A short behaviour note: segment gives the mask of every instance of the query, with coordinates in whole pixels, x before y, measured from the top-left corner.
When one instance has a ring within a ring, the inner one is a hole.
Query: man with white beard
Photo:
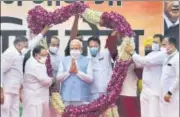
[[[161,94],[161,110],[162,116],[160,117],[179,117],[179,52],[177,51],[176,42],[177,42],[176,38],[172,37],[168,37],[166,38],[165,38],[168,42],[167,46],[166,44],[166,49],[168,56],[165,60],[163,66],[161,80],[161,89],[162,87]]]
[[[48,54],[46,49],[45,48],[41,46],[36,46],[38,47],[35,47],[32,53],[33,53],[33,55],[26,63],[25,68],[25,72],[23,84],[23,100],[24,110],[22,116],[23,117],[50,117],[49,102],[49,87],[53,84],[54,80],[54,79],[48,76],[47,73],[46,65],[45,64],[47,57]]]
[[[22,84],[23,76],[23,64],[24,54],[26,54],[29,48],[30,49],[32,50],[43,38],[43,35],[48,31],[50,27],[49,26],[45,26],[45,28],[41,31],[42,32],[38,35],[28,43],[28,42],[27,38],[23,37],[16,37],[15,41],[13,46],[8,48],[2,55],[2,66],[1,70],[2,76],[2,81],[1,81],[3,86],[2,90],[4,90],[4,103],[1,107],[1,116],[4,117],[19,117],[19,96],[20,98],[19,91]]]
[[[161,117],[160,110],[160,80],[162,72],[162,66],[164,61],[166,57],[166,54],[163,50],[168,41],[164,40],[163,41],[163,36],[159,34],[155,34],[153,38],[152,51],[146,56],[144,56],[144,57],[137,54],[136,53],[132,54],[132,57],[133,61],[142,67],[143,67],[143,80],[142,78],[143,86],[142,91],[140,96],[141,110],[141,117]],[[160,47],[162,50],[162,51],[160,51]]]
[[[77,39],[73,39],[70,43],[70,55],[72,56],[68,56],[64,58],[63,58],[59,66],[59,70],[56,79],[61,81],[61,95],[65,105],[78,105],[88,103],[90,100],[90,82],[91,84],[93,80],[92,73],[92,68],[91,63],[88,58],[82,55],[81,56],[82,50],[82,43],[81,41]]]

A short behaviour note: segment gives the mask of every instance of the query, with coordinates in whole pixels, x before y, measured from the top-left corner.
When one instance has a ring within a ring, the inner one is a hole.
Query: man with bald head
[[[91,84],[93,80],[92,73],[92,68],[91,63],[88,58],[82,55],[81,56],[82,50],[82,43],[81,41],[77,39],[73,39],[70,43],[70,56],[68,56],[62,59],[61,63],[60,61],[59,70],[56,79],[60,81],[61,83],[61,90],[60,92],[65,105],[78,105],[88,103],[90,100],[90,84]]]

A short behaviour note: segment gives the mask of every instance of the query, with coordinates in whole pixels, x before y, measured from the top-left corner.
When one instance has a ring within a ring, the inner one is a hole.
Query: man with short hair
[[[12,47],[9,47],[2,55],[2,67],[1,65],[2,81],[3,89],[0,90],[4,90],[4,103],[1,107],[1,116],[4,117],[19,117],[19,92],[23,77],[22,68],[22,64],[24,56],[23,55],[25,48],[25,43],[27,42],[27,38],[23,37],[16,37],[16,38]]]
[[[92,68],[91,63],[88,58],[81,55],[82,51],[82,42],[76,39],[73,39],[70,43],[70,56],[63,58],[59,66],[59,70],[56,79],[60,81],[61,83],[61,89],[60,93],[65,104],[66,105],[78,105],[88,103],[90,100],[90,83],[94,82],[93,81],[92,72]]]
[[[162,47],[162,43],[166,44],[164,40],[163,41],[163,36],[160,34],[155,34],[153,37],[152,50],[149,54],[143,57],[135,53],[132,54],[132,58],[135,63],[138,64],[138,67],[142,67],[143,69],[143,78],[142,80],[143,84],[143,88],[140,96],[141,108],[141,117],[158,117],[162,116],[160,114],[160,81],[162,70],[162,65],[166,57],[166,54],[163,49],[165,46],[164,44]],[[160,51],[161,50],[163,51]]]
[[[162,101],[161,108],[161,117],[179,117],[179,53],[177,50],[177,42],[176,38],[172,37],[167,37],[165,38],[168,42],[166,46],[166,52],[168,55],[168,56],[165,60],[163,65],[161,79],[161,103]]]
[[[54,80],[54,79],[48,76],[46,71],[47,71],[45,63],[48,55],[47,51],[44,47],[40,46],[38,46],[34,48],[32,54],[33,54],[27,62],[25,66],[25,71],[23,85],[23,104],[24,108],[23,112],[22,117],[50,117],[49,102],[49,87],[53,84]]]
[[[101,51],[101,43],[99,38],[95,37],[90,37],[88,40],[88,45],[90,52],[90,60],[92,64],[93,68],[93,74],[94,80],[91,86],[91,101],[92,101],[96,99],[101,96],[101,95],[106,94],[106,90],[109,82],[111,78],[112,72],[112,65],[111,60],[112,60],[110,52],[108,48],[106,48]],[[109,36],[109,38],[116,38],[116,34],[112,33],[113,35]]]
[[[48,45],[49,54],[48,54],[46,62],[47,73],[49,77],[53,77],[55,78],[57,74],[60,61],[61,61],[61,56],[59,52],[60,41],[58,37],[54,36],[53,35],[50,39],[50,43]],[[60,86],[60,82],[56,82],[55,85],[54,84],[51,88],[50,86],[50,96],[52,96],[52,93],[55,92],[59,93]],[[51,116],[53,117],[57,117],[57,114],[53,108],[51,104],[50,106]]]
[[[1,80],[3,87],[2,85],[1,90],[4,90],[4,103],[1,108],[1,113],[2,117],[19,117],[19,97],[21,96],[20,94],[22,87],[21,87],[23,78],[23,65],[25,62],[23,64],[24,59],[24,55],[28,52],[28,49],[32,50],[43,38],[43,35],[48,31],[51,26],[45,26],[43,30],[33,39],[28,43],[28,39],[27,38],[22,36],[18,37],[14,40],[14,44],[13,46],[8,48],[2,55],[2,66],[1,70],[2,75]]]

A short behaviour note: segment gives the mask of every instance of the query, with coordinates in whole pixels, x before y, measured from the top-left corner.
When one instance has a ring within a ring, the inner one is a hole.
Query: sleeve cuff
[[[83,76],[85,74],[81,71],[78,71],[77,74],[79,76]]]

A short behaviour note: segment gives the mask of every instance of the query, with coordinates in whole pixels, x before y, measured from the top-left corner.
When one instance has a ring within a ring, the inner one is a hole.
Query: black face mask
[[[152,53],[152,49],[145,49],[145,55],[148,55],[151,51]]]

